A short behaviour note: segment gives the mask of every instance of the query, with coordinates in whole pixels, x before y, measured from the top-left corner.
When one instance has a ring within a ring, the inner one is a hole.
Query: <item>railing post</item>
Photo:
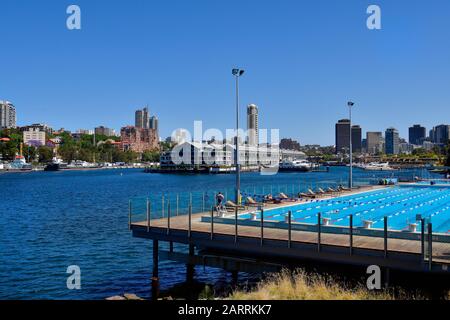
[[[192,204],[189,205],[188,216],[188,238],[191,239],[191,226],[192,210]]]
[[[176,214],[178,217],[179,213],[179,195],[177,192],[176,197]]]
[[[150,209],[150,203],[148,197],[146,200],[146,207],[147,223],[147,232],[151,231],[150,230],[151,223],[150,220],[151,222]]]
[[[425,261],[425,219],[423,218],[421,218],[421,248],[422,260]]]
[[[205,192],[202,192],[202,212],[205,212]]]
[[[349,232],[350,250],[350,255],[354,254],[353,253],[353,214],[351,214],[350,217],[350,223]]]
[[[319,211],[318,216],[318,245],[317,247],[319,253],[321,250],[321,214]]]
[[[131,223],[132,207],[132,202],[130,198],[129,202],[129,206],[128,221],[128,227],[130,231],[131,229]]]
[[[429,269],[431,272],[432,266],[432,260],[433,256],[432,247],[432,240],[433,242],[432,235],[432,223],[428,223],[428,245],[429,265]]]
[[[214,206],[212,206],[211,211],[211,232],[210,239],[213,240],[214,236]]]
[[[170,233],[170,224],[171,214],[170,199],[168,199],[168,203],[167,216],[168,217],[167,220],[167,235],[171,234]]]
[[[288,212],[288,248],[291,248],[291,241],[292,239],[291,234],[292,228],[291,230],[292,218],[292,213],[290,209]]]
[[[261,226],[261,234],[260,245],[263,246],[264,234],[264,210],[265,209],[261,208],[261,222],[260,220]]]
[[[234,242],[237,243],[238,237],[238,208],[236,205],[235,210],[235,238]]]
[[[386,215],[384,218],[384,258],[387,258],[388,252],[388,219]]]
[[[164,218],[164,212],[165,204],[164,193],[162,196],[161,208],[162,218]]]

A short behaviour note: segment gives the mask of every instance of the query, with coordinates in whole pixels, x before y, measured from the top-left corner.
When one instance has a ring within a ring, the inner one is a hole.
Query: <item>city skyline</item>
[[[177,0],[173,4],[138,2],[136,6],[126,6],[124,1],[108,4],[108,15],[101,4],[81,0],[77,4],[82,8],[83,26],[78,32],[65,29],[66,4],[26,2],[29,10],[25,11],[13,1],[1,1],[0,10],[6,13],[0,24],[0,35],[8,49],[0,52],[0,60],[10,62],[3,66],[3,71],[10,76],[0,79],[1,99],[12,101],[17,110],[17,125],[45,122],[54,127],[63,127],[73,131],[80,128],[92,128],[102,125],[116,129],[134,122],[132,114],[136,107],[148,105],[164,124],[160,129],[162,138],[168,136],[177,128],[191,129],[195,120],[202,120],[207,128],[234,128],[234,98],[231,68],[238,64],[247,70],[241,81],[241,112],[245,115],[245,106],[254,102],[261,110],[260,128],[280,128],[280,136],[294,138],[302,144],[333,145],[334,135],[330,124],[347,116],[346,103],[350,98],[356,102],[353,122],[360,124],[364,131],[378,131],[393,126],[399,129],[401,137],[406,137],[410,124],[420,123],[428,129],[450,118],[450,94],[447,89],[450,66],[442,63],[450,53],[450,46],[445,40],[445,12],[450,11],[450,3],[440,0],[433,7],[408,2],[408,10],[400,3],[378,2],[383,12],[383,30],[370,31],[365,25],[368,2],[362,1],[300,3],[287,1],[278,7],[255,1],[212,4],[204,0],[190,5]],[[268,23],[254,25],[241,18],[248,16]]]

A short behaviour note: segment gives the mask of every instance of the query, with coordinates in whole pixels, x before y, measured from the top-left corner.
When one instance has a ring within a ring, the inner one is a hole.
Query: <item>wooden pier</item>
[[[437,276],[450,280],[450,243],[433,241],[433,234],[422,234],[419,240],[394,239],[387,237],[387,230],[384,237],[359,236],[356,227],[347,234],[322,233],[320,226],[316,232],[264,227],[264,221],[258,226],[245,226],[238,223],[232,224],[214,223],[215,212],[210,212],[184,215],[152,219],[147,214],[147,220],[138,222],[130,222],[130,228],[134,237],[144,238],[153,240],[153,289],[155,294],[159,285],[158,260],[160,258],[187,263],[187,281],[193,276],[193,265],[204,265],[221,268],[232,272],[237,275],[238,271],[278,270],[284,266],[294,266],[298,262],[319,263],[347,266],[365,267],[376,265],[387,271],[392,270]],[[173,243],[186,244],[190,253],[173,252]],[[166,251],[159,250],[160,241],[170,243],[170,249]],[[212,218],[210,222],[201,222],[204,216]]]

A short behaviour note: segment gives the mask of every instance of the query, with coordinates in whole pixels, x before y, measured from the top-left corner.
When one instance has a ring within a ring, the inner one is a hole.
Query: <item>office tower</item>
[[[145,107],[145,108],[141,110],[137,110],[135,113],[135,127],[140,128],[149,129],[150,127],[150,121],[149,112],[147,107]]]
[[[385,133],[385,153],[393,155],[394,154],[398,154],[399,152],[399,134],[396,128],[388,128]]]
[[[362,151],[362,130],[360,126],[359,125],[355,125],[353,126],[352,127],[352,151],[355,153],[361,153]]]
[[[150,119],[150,123],[149,128],[158,131],[159,127],[159,121],[157,117],[156,116],[152,116]]]
[[[418,125],[413,125],[413,126],[409,128],[409,143],[415,145],[422,145],[426,137],[426,128],[421,126],[421,125],[416,124]]]
[[[366,135],[367,152],[370,154],[376,154],[382,151],[383,149],[383,141],[382,132],[367,132]]]
[[[430,131],[430,137],[432,141],[433,142],[437,144],[447,144],[447,143],[450,138],[450,126],[442,124],[435,127]]]
[[[350,120],[346,119],[342,119],[337,122],[335,126],[335,137],[336,153],[348,153],[349,149],[350,135]]]
[[[16,110],[14,106],[11,102],[7,101],[0,101],[0,129],[15,128],[16,126]]]
[[[259,136],[258,129],[259,131],[258,122],[258,107],[253,104],[249,104],[247,108],[247,121],[248,139],[247,141],[249,145],[258,145],[259,143]]]

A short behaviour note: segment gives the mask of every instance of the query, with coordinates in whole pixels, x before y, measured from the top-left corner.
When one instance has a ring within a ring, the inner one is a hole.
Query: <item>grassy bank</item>
[[[258,284],[255,288],[249,291],[235,291],[229,298],[235,300],[383,300],[406,299],[419,299],[421,298],[401,293],[394,294],[389,292],[379,291],[370,291],[361,285],[355,288],[349,288],[330,277],[313,274],[309,274],[303,271],[284,271],[280,273],[272,275]]]

